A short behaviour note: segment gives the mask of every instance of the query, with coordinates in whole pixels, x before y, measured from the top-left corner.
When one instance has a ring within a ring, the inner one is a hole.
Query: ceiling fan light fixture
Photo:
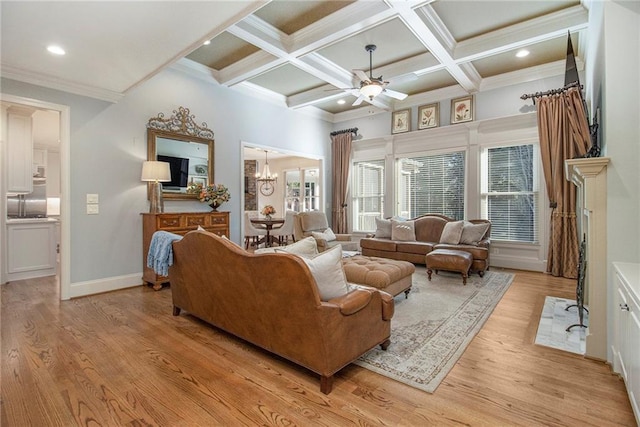
[[[370,99],[370,100],[381,93],[383,91],[383,87],[381,85],[370,83],[371,84],[363,85],[360,89],[360,94]]]

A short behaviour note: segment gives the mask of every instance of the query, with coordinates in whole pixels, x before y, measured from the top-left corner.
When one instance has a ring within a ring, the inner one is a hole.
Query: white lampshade
[[[166,162],[156,161],[144,161],[142,171],[141,177],[141,181],[148,181],[167,182],[171,181],[170,165]]]
[[[365,96],[371,99],[376,96],[380,94],[384,88],[380,85],[376,84],[367,84],[369,85],[362,86],[360,89],[360,94]]]

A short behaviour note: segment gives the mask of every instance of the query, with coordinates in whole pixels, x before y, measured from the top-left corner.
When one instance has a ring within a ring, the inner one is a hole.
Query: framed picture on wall
[[[455,124],[474,120],[474,99],[473,95],[463,97],[451,100],[451,124]]]
[[[405,110],[400,110],[392,113],[392,126],[391,133],[394,134],[408,132],[410,128],[410,109],[403,109]]]
[[[193,176],[191,180],[194,184],[201,184],[204,188],[207,184],[207,177]]]
[[[439,103],[432,104],[424,105],[418,108],[418,129],[426,129],[435,127],[439,126]]]

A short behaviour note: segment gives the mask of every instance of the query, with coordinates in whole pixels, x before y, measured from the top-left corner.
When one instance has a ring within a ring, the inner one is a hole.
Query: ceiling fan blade
[[[363,101],[367,99],[366,96],[362,95],[360,95],[352,105],[352,106],[356,106],[360,105]]]
[[[361,81],[370,82],[370,78],[366,75],[366,73],[361,70],[353,70],[354,73]]]
[[[395,99],[402,100],[403,100],[409,95],[389,89],[384,88],[383,93]]]

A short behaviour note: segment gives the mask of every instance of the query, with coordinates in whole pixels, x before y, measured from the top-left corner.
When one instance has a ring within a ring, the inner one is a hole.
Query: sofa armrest
[[[382,311],[381,315],[382,319],[386,321],[391,320],[394,314],[395,306],[393,297],[388,293],[359,285],[351,285],[358,288],[340,297],[330,299],[327,303],[337,306],[340,310],[341,314],[348,316],[356,313],[369,305],[374,293],[378,293],[381,298]]]
[[[361,310],[369,304],[372,298],[373,290],[356,289],[344,295],[328,300],[329,303],[334,304],[339,307],[341,313],[346,316],[354,314]]]
[[[478,242],[478,246],[480,247],[487,248],[487,250],[490,246],[490,238],[486,238]]]
[[[336,234],[336,240],[339,241],[351,241],[352,234]]]

